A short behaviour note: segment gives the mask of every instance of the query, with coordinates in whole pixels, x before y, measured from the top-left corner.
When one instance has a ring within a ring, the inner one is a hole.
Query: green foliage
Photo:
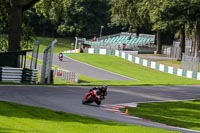
[[[2,34],[1,31],[5,28],[6,28],[8,21],[8,13],[9,5],[9,1],[5,0],[4,1],[0,1],[0,10],[1,8],[0,13],[0,34]]]
[[[133,31],[131,32],[137,31],[138,27],[142,26],[142,24],[140,18],[137,13],[138,8],[137,5],[137,4],[139,0],[132,1],[128,0],[115,0],[117,1],[112,1],[111,3],[112,7],[111,9],[112,13],[112,17],[111,20],[113,24],[120,25],[129,26],[129,31]]]
[[[30,11],[32,10],[28,10],[24,12],[23,18],[22,29],[21,44],[21,48],[24,49],[32,49],[34,40],[36,39],[36,35],[35,35],[33,27],[30,26],[31,17],[33,16],[34,12]]]
[[[6,35],[0,34],[0,52],[7,52],[8,50],[8,39]]]
[[[67,14],[65,14],[68,9],[68,8],[70,4],[71,0],[52,0],[54,1],[50,0],[41,0],[35,5],[36,13],[38,13],[38,15],[43,15],[51,20],[56,21],[61,17],[63,17]]]
[[[22,26],[23,30],[22,36],[21,39],[21,48],[24,49],[32,49],[33,45],[33,43],[36,38],[35,34],[33,32],[33,28],[29,26],[27,26],[23,24]]]
[[[89,35],[98,34],[101,25],[107,25],[109,17],[108,10],[109,10],[109,6],[107,0],[95,0],[97,1],[91,0],[72,0],[68,10],[67,13],[65,20],[65,23],[68,30],[66,30],[76,35],[82,36]]]
[[[29,9],[41,16],[36,20],[30,14],[29,18],[33,20],[32,21],[36,30],[42,34],[50,34],[53,36],[55,36],[54,32],[57,31],[60,35],[64,36],[68,35],[73,36],[79,36],[90,37],[95,34],[99,34],[100,26],[103,25],[105,30],[108,29],[107,33],[114,31],[112,26],[109,30],[110,25],[124,26],[126,30],[127,26],[130,32],[135,32],[139,33],[144,32],[152,32],[149,30],[158,31],[165,31],[178,32],[182,30],[186,27],[191,29],[186,29],[190,35],[192,31],[199,32],[196,24],[200,23],[200,0],[190,0],[192,1],[184,0],[132,0],[66,0],[24,0],[20,1],[12,0],[5,0],[0,2],[0,22],[0,30],[6,31],[8,29],[12,29],[8,23],[8,19],[14,17],[9,17],[10,14],[8,12],[15,3],[16,7],[21,7],[24,16],[26,15],[26,11]],[[21,24],[21,21],[16,21],[20,23],[19,26],[22,25],[27,31],[23,33],[28,33],[28,36],[24,36],[21,38],[26,40],[21,43],[27,47],[27,39],[32,40],[30,36],[31,30],[26,23]],[[17,42],[12,41],[11,46],[15,49],[19,49],[20,35],[15,39]],[[195,47],[197,49],[196,52],[199,50],[200,40],[198,39],[194,42],[198,42]],[[34,10],[30,8],[34,5]],[[20,16],[15,19],[19,20]],[[22,31],[16,31],[17,32],[22,33]],[[28,26],[25,28],[24,27],[24,25]],[[15,16],[17,14],[11,14]],[[21,27],[15,29],[21,29]],[[17,46],[15,47],[15,43]]]
[[[57,32],[61,35],[73,35],[86,36],[96,34],[98,34],[101,25],[105,25],[106,26],[109,20],[109,15],[108,10],[110,9],[107,0],[95,0],[97,1],[91,0],[65,0],[61,1],[57,0],[51,1],[46,1],[42,0],[35,6],[36,12],[40,15],[42,15],[51,20],[59,22],[58,25]]]

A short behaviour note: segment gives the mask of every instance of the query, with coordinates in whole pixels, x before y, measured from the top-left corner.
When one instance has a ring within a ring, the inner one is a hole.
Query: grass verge
[[[129,108],[129,114],[135,116],[136,116],[154,121],[167,124],[169,125],[181,127],[200,131],[200,100],[192,100],[194,101],[190,101],[170,102],[164,102],[158,103],[160,102],[152,103],[142,103],[137,106],[139,107],[133,108]]]
[[[200,81],[192,79],[190,79],[174,75],[162,72],[135,64],[131,62],[125,60],[119,57],[106,55],[86,54],[79,54],[79,56],[76,55],[78,54],[68,54],[67,56],[71,57],[72,58],[92,65],[110,71],[126,76],[130,77],[137,80],[125,81],[104,81],[110,85],[183,85],[200,84]],[[86,79],[85,82],[87,82]],[[95,81],[99,82],[96,80],[95,80]]]
[[[148,130],[148,133],[153,133],[157,132],[162,133],[169,133],[173,131],[169,131],[161,129],[152,128],[125,124],[115,122],[107,121],[101,121],[97,119],[71,114],[66,113],[62,112],[57,112],[42,108],[28,106],[16,104],[15,103],[5,102],[0,101],[0,132],[8,132],[17,133],[26,132],[49,133],[87,133],[94,133],[94,131],[98,133],[146,133]]]

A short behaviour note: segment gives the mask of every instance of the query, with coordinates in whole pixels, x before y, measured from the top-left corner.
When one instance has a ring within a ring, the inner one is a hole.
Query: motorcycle
[[[63,61],[63,54],[61,53],[59,53],[59,57],[58,55],[59,61]]]
[[[101,100],[105,99],[105,97],[107,94],[107,89],[104,91],[99,90],[101,91],[93,90],[91,90],[87,93],[86,94],[83,99],[82,102],[82,104],[93,103],[94,101],[97,105],[101,105]],[[100,93],[99,94],[99,95],[96,94]]]
[[[59,57],[59,61],[63,61],[63,57]]]

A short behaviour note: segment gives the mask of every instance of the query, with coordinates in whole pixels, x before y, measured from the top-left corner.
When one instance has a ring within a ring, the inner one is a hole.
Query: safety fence
[[[95,54],[110,55],[115,55],[115,52],[119,50],[110,49],[106,49],[92,48],[87,48],[89,49],[84,49],[83,51],[84,53]],[[144,51],[146,52],[142,51],[128,51],[124,50],[123,52],[127,53],[138,54],[153,54],[156,52],[148,51]]]
[[[78,73],[65,70],[58,68],[52,68],[54,75],[53,74],[54,78],[60,78],[65,81],[67,82],[67,81],[75,83],[79,82],[78,81]],[[41,64],[40,66],[39,63],[37,67],[39,72],[41,72],[42,66],[41,68]]]
[[[91,54],[97,54],[110,55],[114,55],[122,58],[134,63],[139,64],[143,66],[158,70],[159,71],[165,72],[171,74],[188,78],[197,79],[195,80],[200,80],[200,73],[198,72],[177,68],[171,67],[173,66],[168,66],[161,64],[160,64],[156,62],[144,59],[137,57],[136,56],[122,51],[116,50],[115,50],[99,49],[90,48],[84,51],[85,52]]]
[[[0,67],[0,81],[3,82],[7,82],[24,83],[29,83],[33,84],[38,82],[38,72],[41,72],[41,65],[38,65],[38,70],[36,69],[20,68],[4,67]],[[76,72],[72,72],[55,68],[53,69],[54,73],[54,77],[56,78],[60,78],[65,81],[73,82],[74,83],[78,82],[78,74]]]
[[[181,68],[187,69],[188,70],[200,72],[200,57],[196,57],[188,55],[183,53],[182,55]]]
[[[80,53],[80,49],[75,49],[77,50],[67,50],[61,53]]]
[[[164,46],[162,48],[162,54],[161,52],[162,56],[164,56],[174,59],[179,59],[180,57],[180,51],[181,51],[180,47],[176,47],[172,46],[174,47]],[[191,52],[191,48],[185,48],[185,54],[187,55],[191,55],[192,53]]]
[[[59,69],[54,69],[54,77],[56,78],[57,77],[62,79],[63,80],[75,83],[79,82],[78,81],[78,74],[75,72],[71,72]]]

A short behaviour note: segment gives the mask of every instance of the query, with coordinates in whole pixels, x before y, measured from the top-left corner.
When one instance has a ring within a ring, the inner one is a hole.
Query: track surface
[[[58,111],[61,111],[98,118],[104,120],[113,120],[122,122],[142,125],[147,126],[162,128],[172,130],[177,130],[183,132],[196,132],[192,131],[175,127],[173,127],[157,123],[150,122],[135,118],[129,118],[122,115],[105,110],[105,106],[114,105],[123,105],[124,103],[135,102],[135,103],[142,102],[157,101],[176,100],[189,99],[200,98],[200,86],[177,86],[173,87],[169,86],[149,87],[109,87],[108,91],[108,95],[104,101],[102,101],[102,106],[96,106],[95,104],[87,105],[82,105],[81,103],[82,99],[85,94],[92,87],[63,87],[41,86],[14,86],[8,85],[10,86],[0,86],[0,100],[6,101],[10,101],[24,104],[29,105],[43,107]]]

